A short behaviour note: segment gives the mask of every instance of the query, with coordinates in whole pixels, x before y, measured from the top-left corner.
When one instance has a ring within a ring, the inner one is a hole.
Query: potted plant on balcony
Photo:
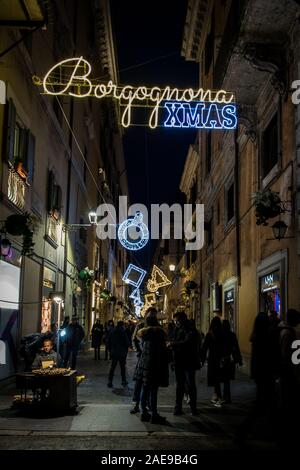
[[[13,214],[8,217],[5,222],[5,231],[10,234],[14,236],[22,236],[23,238],[22,255],[26,256],[32,254],[34,245],[33,238],[34,228],[36,220],[34,216],[26,212],[27,213],[21,214]]]
[[[259,225],[264,225],[264,226],[268,225],[268,219],[274,218],[281,214],[284,210],[282,207],[282,202],[279,196],[276,192],[269,190],[263,190],[263,191],[255,193],[254,198],[255,211],[256,219],[256,224]]]

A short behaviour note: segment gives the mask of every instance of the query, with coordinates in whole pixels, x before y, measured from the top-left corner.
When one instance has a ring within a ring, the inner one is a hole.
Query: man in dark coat
[[[111,353],[112,362],[109,373],[108,384],[107,384],[110,389],[113,385],[113,378],[115,369],[119,361],[121,371],[122,383],[123,387],[127,385],[126,374],[126,361],[128,350],[130,343],[127,335],[125,329],[123,321],[118,321],[117,325],[110,333],[108,339],[108,348]]]
[[[96,360],[100,360],[100,347],[102,342],[103,332],[103,327],[101,324],[99,319],[98,318],[93,326],[91,334],[92,336],[92,348],[94,348],[94,359]]]
[[[176,404],[174,410],[175,415],[182,415],[182,403],[185,391],[189,393],[191,411],[193,415],[197,415],[197,390],[195,380],[195,374],[197,369],[200,369],[200,354],[201,338],[195,326],[187,318],[186,314],[183,312],[179,312],[175,317],[176,327],[174,336],[174,340],[170,344],[174,352],[174,358],[176,381]]]
[[[66,354],[64,360],[64,365],[66,368],[71,354],[71,369],[76,370],[77,357],[80,345],[84,337],[84,331],[82,327],[78,322],[78,316],[73,316],[72,319],[71,324],[68,325],[66,329]]]
[[[142,339],[142,349],[141,356],[137,365],[135,376],[136,381],[142,381],[142,385],[141,406],[142,408],[141,421],[150,421],[154,424],[165,424],[165,418],[159,415],[157,409],[157,396],[159,387],[167,387],[169,383],[168,370],[168,357],[166,343],[166,334],[159,324],[155,315],[151,314],[146,317],[146,326],[138,331],[137,335]],[[150,400],[152,417],[146,408]]]

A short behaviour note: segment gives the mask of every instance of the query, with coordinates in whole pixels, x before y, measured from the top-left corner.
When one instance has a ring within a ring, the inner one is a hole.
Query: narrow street
[[[210,402],[211,390],[206,385],[206,370],[204,369],[197,373],[199,416],[192,417],[186,404],[183,416],[173,416],[173,409],[175,393],[174,375],[171,371],[170,379],[171,385],[166,389],[159,389],[159,410],[162,415],[167,417],[167,425],[163,426],[140,422],[139,415],[129,415],[133,385],[132,377],[136,359],[134,351],[129,353],[127,365],[129,385],[125,390],[122,386],[118,368],[115,375],[113,390],[107,387],[107,377],[110,361],[94,361],[92,352],[80,355],[78,367],[78,374],[84,374],[87,378],[78,386],[78,409],[75,415],[55,417],[33,417],[27,416],[11,408],[12,398],[15,392],[13,385],[0,391],[0,449],[51,449],[136,450],[140,449],[157,450],[171,449],[182,450],[222,450],[237,449],[233,442],[233,434],[247,412],[254,396],[254,385],[245,374],[237,373],[237,379],[232,385],[233,405],[216,408]],[[258,422],[249,437],[247,447],[252,450],[266,450],[275,449],[270,435],[270,431],[264,422]],[[102,359],[105,351],[101,351]]]

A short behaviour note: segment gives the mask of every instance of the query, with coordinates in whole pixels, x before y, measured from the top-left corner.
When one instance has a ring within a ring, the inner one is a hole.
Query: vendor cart
[[[60,375],[39,375],[32,372],[22,372],[16,374],[16,387],[20,392],[20,404],[27,406],[40,406],[49,410],[56,412],[71,411],[75,411],[77,406],[77,384],[76,380],[77,372],[74,370],[69,370],[68,372]],[[28,395],[32,395],[32,399],[28,400]]]

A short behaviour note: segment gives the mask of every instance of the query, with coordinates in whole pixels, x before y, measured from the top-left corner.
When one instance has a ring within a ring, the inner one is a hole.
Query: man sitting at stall
[[[59,367],[61,362],[61,360],[60,356],[57,352],[53,350],[53,344],[52,340],[48,339],[45,339],[43,343],[43,347],[40,353],[37,354],[34,361],[32,365],[32,369],[46,368],[53,367]]]

